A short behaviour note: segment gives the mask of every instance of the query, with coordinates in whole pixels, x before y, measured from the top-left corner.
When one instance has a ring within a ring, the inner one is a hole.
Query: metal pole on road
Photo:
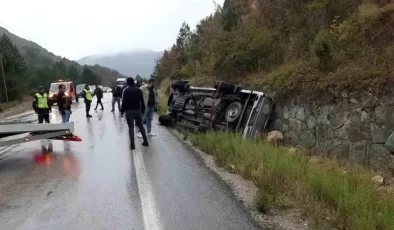
[[[2,59],[2,55],[0,53],[0,64],[2,72],[2,73],[4,84],[6,99],[7,104],[9,102],[7,88],[6,81],[6,77],[4,71]]]

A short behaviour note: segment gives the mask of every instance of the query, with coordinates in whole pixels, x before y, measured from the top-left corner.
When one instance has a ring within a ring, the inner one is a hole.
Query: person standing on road
[[[72,101],[70,97],[68,97],[65,93],[65,85],[61,84],[60,86],[59,84],[59,92],[57,96],[57,102],[59,109],[59,111],[62,117],[62,123],[68,123],[70,118],[71,112],[72,114],[71,107]]]
[[[52,112],[50,103],[48,103],[48,96],[44,91],[44,90],[43,86],[39,86],[37,89],[37,93],[34,96],[33,103],[32,105],[35,112],[38,116],[38,122],[41,123],[45,120],[46,123],[50,123],[49,117],[49,113]]]
[[[118,109],[120,113],[121,110],[120,101],[121,100],[122,92],[122,87],[118,85],[117,86],[116,82],[112,90],[112,108],[111,112],[114,112],[115,110],[115,103],[119,104],[118,105]]]
[[[90,114],[90,110],[92,101],[94,94],[91,92],[88,84],[86,84],[84,89],[81,93],[81,96],[85,97],[84,98],[85,105],[86,109],[86,117],[88,118],[93,117]]]
[[[104,109],[101,99],[102,101],[103,95],[103,90],[99,87],[98,86],[97,84],[96,87],[94,91],[94,95],[96,95],[97,99],[97,103],[95,109],[96,111],[99,104],[101,105],[101,110],[105,110]]]
[[[146,106],[145,112],[143,116],[143,120],[146,120],[147,131],[149,136],[156,136],[156,134],[152,133],[152,125],[153,115],[156,107],[158,103],[158,99],[156,91],[154,88],[154,84],[155,80],[152,78],[148,80],[147,84],[144,85],[140,87],[141,90],[143,94],[144,102]],[[137,134],[138,137],[142,137],[141,133],[139,131]]]
[[[128,87],[124,89],[122,96],[121,114],[122,118],[124,113],[126,114],[126,119],[129,129],[130,145],[130,149],[135,149],[134,132],[134,121],[142,134],[143,140],[142,146],[149,146],[146,134],[142,121],[142,115],[145,111],[145,105],[143,97],[142,92],[135,84],[134,79],[130,77],[131,78],[127,78],[127,83]]]

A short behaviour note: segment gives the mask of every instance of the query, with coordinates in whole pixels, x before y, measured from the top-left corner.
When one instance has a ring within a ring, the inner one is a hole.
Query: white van
[[[124,86],[125,83],[126,85],[126,79],[128,78],[117,78],[116,81],[116,85],[119,86]],[[136,80],[133,81],[136,83]]]
[[[126,85],[126,78],[117,78],[116,81],[116,85],[119,86],[124,86],[125,83]]]

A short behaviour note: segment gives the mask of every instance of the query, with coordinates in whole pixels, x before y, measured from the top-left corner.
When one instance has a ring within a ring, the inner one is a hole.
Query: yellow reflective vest
[[[37,107],[40,109],[47,109],[49,108],[48,103],[48,97],[46,93],[45,93],[42,95],[38,93],[35,94],[35,95],[37,98]]]
[[[91,91],[84,89],[85,93],[85,96],[87,100],[92,101],[92,95]]]

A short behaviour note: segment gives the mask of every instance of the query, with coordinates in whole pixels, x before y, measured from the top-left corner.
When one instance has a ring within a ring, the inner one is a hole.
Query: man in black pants
[[[94,91],[94,94],[97,98],[97,103],[95,109],[96,110],[97,110],[99,103],[101,106],[101,110],[105,110],[104,109],[101,99],[102,101],[103,95],[103,91],[97,84],[96,87]]]
[[[92,100],[92,99],[94,95],[90,90],[89,85],[87,85],[86,83],[85,88],[81,93],[80,96],[81,94],[84,98],[85,105],[86,109],[86,117],[88,118],[93,117],[90,115],[90,111]]]
[[[145,111],[145,105],[143,97],[142,92],[135,84],[134,79],[130,77],[127,79],[127,83],[128,87],[123,91],[122,99],[121,112],[122,118],[124,113],[126,113],[126,118],[129,129],[130,145],[130,149],[135,149],[134,132],[134,121],[141,132],[143,139],[142,146],[148,146],[148,142],[145,130],[143,126],[142,119],[142,115]]]
[[[41,86],[39,86],[37,90],[38,91],[34,96],[33,103],[32,105],[35,112],[38,116],[38,119],[39,123],[43,123],[44,119],[46,123],[50,123],[49,116],[50,111],[51,113],[51,107],[49,102],[48,101],[48,95],[44,92],[44,88]]]

